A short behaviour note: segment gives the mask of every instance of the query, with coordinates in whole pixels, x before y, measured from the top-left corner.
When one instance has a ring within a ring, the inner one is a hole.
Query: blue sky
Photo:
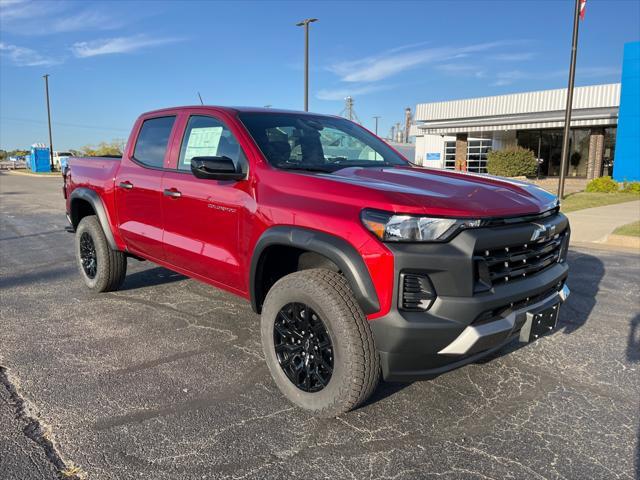
[[[380,134],[386,134],[393,123],[401,121],[404,108],[419,103],[532,90],[566,87],[570,46],[573,2],[548,0],[528,1],[343,1],[303,2],[125,1],[97,2],[0,0],[0,149],[27,147],[34,142],[47,142],[46,113],[42,75],[49,72],[55,148],[66,149],[128,136],[129,128],[139,113],[162,107],[198,103],[198,90],[207,104],[264,106],[303,109],[303,30],[294,24],[308,16],[320,19],[311,26],[310,111],[337,114],[343,109],[343,98],[349,94],[355,98],[355,110],[363,124],[372,129],[374,115],[381,115]],[[588,0],[586,18],[582,21],[576,83],[580,85],[617,82],[620,77],[623,43],[640,39],[640,3],[636,0]]]

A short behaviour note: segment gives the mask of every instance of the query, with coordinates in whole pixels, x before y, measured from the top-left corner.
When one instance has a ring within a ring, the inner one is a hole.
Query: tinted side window
[[[145,120],[143,123],[137,139],[134,151],[135,160],[147,166],[162,168],[172,128],[175,121],[175,115],[168,117],[162,117]]]
[[[240,171],[245,172],[247,163],[243,152],[237,140],[228,128],[221,122],[211,117],[203,116],[191,116],[186,127],[181,149],[178,167],[179,170],[190,170],[190,162],[193,157],[202,156],[225,156],[231,159]]]

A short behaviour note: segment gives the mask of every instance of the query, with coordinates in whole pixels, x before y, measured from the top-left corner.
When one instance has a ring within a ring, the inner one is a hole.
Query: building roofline
[[[503,98],[529,94],[542,94],[555,92],[562,93],[566,92],[568,90],[565,86],[564,88],[549,89],[507,93],[505,94],[475,97],[468,97],[457,99],[447,100],[443,100],[432,102],[425,102],[419,103],[416,105],[428,105],[443,104],[457,102],[465,102],[479,100],[495,100]],[[619,87],[622,82],[614,82],[612,83],[577,86],[576,85],[575,90],[597,87]]]
[[[561,89],[545,90],[450,101],[417,104],[414,123],[419,124],[428,124],[436,122],[446,122],[462,120],[483,119],[487,120],[493,118],[519,115],[550,114],[564,110],[566,103],[567,89]],[[574,90],[573,107],[575,111],[586,110],[619,108],[621,83],[606,84],[578,87]]]

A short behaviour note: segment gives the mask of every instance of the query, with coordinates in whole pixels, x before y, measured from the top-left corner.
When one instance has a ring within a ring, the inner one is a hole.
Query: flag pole
[[[572,46],[566,104],[565,119],[563,137],[560,175],[558,189],[558,197],[561,201],[564,195],[564,187],[568,161],[569,151],[569,140],[571,116],[572,105],[574,86],[578,39],[579,25],[579,21],[581,13],[581,0],[575,0]]]

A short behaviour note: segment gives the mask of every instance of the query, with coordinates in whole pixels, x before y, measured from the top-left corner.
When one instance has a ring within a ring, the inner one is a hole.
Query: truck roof
[[[167,111],[172,111],[184,109],[192,109],[196,108],[201,109],[210,109],[219,111],[222,110],[233,114],[241,112],[246,113],[282,113],[310,115],[336,116],[333,115],[284,109],[244,106],[228,106],[206,105],[183,105],[181,106],[169,107],[145,112],[141,115],[146,115],[160,113]]]

